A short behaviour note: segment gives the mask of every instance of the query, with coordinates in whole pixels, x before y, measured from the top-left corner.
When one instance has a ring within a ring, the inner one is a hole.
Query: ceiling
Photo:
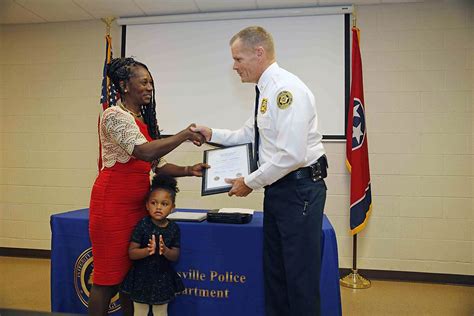
[[[417,2],[424,2],[419,0],[0,0],[0,24],[41,23],[70,21],[93,20],[105,17],[132,17],[162,15],[227,11],[285,8],[294,7],[324,6],[353,4],[360,5]]]

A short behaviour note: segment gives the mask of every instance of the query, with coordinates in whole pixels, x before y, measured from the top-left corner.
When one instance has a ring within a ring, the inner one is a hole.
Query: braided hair
[[[113,58],[107,68],[107,75],[118,90],[119,90],[121,100],[124,93],[124,89],[120,82],[127,83],[133,75],[134,68],[141,66],[147,70],[153,80],[152,76],[146,65],[137,61],[130,57],[125,58]],[[141,106],[140,111],[148,128],[148,131],[152,139],[156,139],[160,138],[159,128],[157,123],[156,114],[155,89],[153,82],[153,91],[151,100],[149,104],[143,105]]]
[[[152,192],[159,189],[167,191],[170,195],[173,203],[175,203],[176,194],[179,192],[179,188],[177,186],[177,181],[174,177],[164,174],[158,174],[153,177],[148,197],[151,193]]]

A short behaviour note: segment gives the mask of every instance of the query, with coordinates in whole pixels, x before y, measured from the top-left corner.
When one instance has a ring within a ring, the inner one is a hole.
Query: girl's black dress
[[[159,239],[159,235],[162,235],[166,246],[180,248],[180,231],[178,225],[171,220],[166,227],[159,227],[153,223],[149,215],[140,221],[135,228],[132,234],[131,241],[139,243],[141,248],[146,248],[149,240],[154,233],[157,245],[157,251],[154,255],[146,257],[142,259],[133,261],[133,266],[125,278],[121,286],[121,291],[130,295],[131,300],[135,302],[156,305],[165,304],[172,300],[176,294],[182,292],[184,288],[183,282],[171,265],[170,261],[158,253]]]

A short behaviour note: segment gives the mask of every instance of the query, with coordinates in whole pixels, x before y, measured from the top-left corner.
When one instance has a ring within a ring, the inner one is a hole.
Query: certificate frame
[[[227,178],[232,178],[243,177],[251,173],[256,169],[254,163],[252,145],[251,143],[239,144],[241,145],[228,146],[206,150],[203,153],[203,162],[209,164],[211,168],[203,170],[201,196],[223,193],[230,191],[232,184],[223,183],[224,179],[223,175]],[[226,154],[229,158],[229,163],[232,163],[232,170],[227,169],[225,159]],[[215,168],[213,171],[213,163]]]

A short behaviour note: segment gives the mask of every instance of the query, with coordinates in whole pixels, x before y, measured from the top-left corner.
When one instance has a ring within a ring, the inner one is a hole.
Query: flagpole
[[[110,35],[111,27],[112,23],[116,20],[116,17],[107,17],[105,18],[101,18],[101,21],[105,23],[106,25],[106,35]]]
[[[106,44],[106,51],[103,69],[102,74],[102,82],[101,97],[100,102],[102,111],[105,111],[110,105],[115,105],[116,97],[116,93],[110,94],[114,89],[111,90],[111,84],[110,80],[107,76],[107,65],[109,64],[112,57],[112,40],[110,35],[112,23],[117,19],[114,17],[105,17],[100,20],[106,24],[106,32],[105,36]],[[98,138],[99,142],[98,147],[99,154],[97,163],[99,172],[101,171],[103,166],[102,155],[102,148],[100,138],[100,121],[101,113],[98,116],[98,123],[97,127],[98,131]]]
[[[359,274],[357,268],[357,237],[359,230],[352,231],[353,237],[353,263],[351,273],[340,279],[340,285],[346,287],[354,289],[365,289],[371,287],[371,282]],[[356,22],[357,18],[356,17],[356,11],[355,6],[352,14],[353,30],[357,28]],[[352,97],[352,86],[351,89],[351,102],[353,102]],[[359,38],[357,37],[357,43]],[[353,49],[353,55],[354,53],[354,47]],[[349,142],[349,139],[346,141]],[[348,170],[351,171],[351,168]],[[350,113],[352,114],[352,110]],[[352,123],[350,126],[352,127]]]
[[[353,237],[353,267],[350,273],[344,277],[340,279],[340,285],[346,287],[354,289],[366,289],[371,287],[371,281],[365,278],[358,273],[357,266],[357,233]]]

